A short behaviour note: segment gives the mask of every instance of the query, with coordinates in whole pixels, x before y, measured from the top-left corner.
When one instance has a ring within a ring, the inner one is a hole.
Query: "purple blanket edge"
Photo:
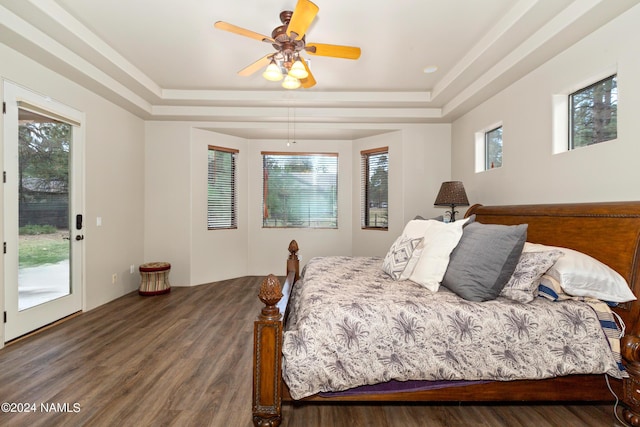
[[[408,392],[432,390],[450,387],[456,387],[487,383],[492,381],[465,381],[461,380],[457,381],[403,381],[389,380],[391,381],[372,385],[365,385],[338,392],[322,392],[317,395],[324,397],[329,397],[352,396],[371,394],[380,394],[400,392]]]

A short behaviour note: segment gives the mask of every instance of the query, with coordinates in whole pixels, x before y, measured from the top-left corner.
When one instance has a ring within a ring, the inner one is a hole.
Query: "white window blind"
[[[363,229],[379,229],[384,230],[388,229],[388,147],[361,151],[361,189],[362,193],[361,216],[361,224]]]
[[[227,148],[212,146],[208,146],[208,176],[207,215],[208,229],[228,229],[237,228],[237,197],[236,174],[236,157],[239,151]]]
[[[338,228],[337,216],[338,153],[284,153],[262,152],[263,160],[263,227],[268,228],[282,227],[297,228]]]

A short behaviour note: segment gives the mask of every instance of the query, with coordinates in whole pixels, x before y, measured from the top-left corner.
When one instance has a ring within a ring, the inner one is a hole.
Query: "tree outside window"
[[[503,142],[502,137],[502,125],[485,133],[485,170],[501,167],[502,165]]]
[[[613,75],[569,95],[570,121],[570,127],[569,149],[584,147],[617,138],[617,76]]]

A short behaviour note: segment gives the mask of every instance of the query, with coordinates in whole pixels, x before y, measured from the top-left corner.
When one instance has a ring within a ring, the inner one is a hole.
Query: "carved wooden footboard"
[[[528,241],[571,248],[593,256],[616,270],[626,279],[635,295],[640,295],[640,202],[606,203],[510,206],[486,207],[477,204],[468,210],[467,215],[475,214],[477,222],[503,224],[529,224]],[[299,275],[298,244],[293,240],[289,246],[289,258],[287,262],[287,277],[282,287],[275,276],[268,276],[261,286],[259,298],[265,305],[254,325],[253,418],[255,426],[279,426],[282,418],[282,402],[290,399],[288,389],[281,376],[283,330],[289,296]],[[314,396],[302,400],[306,402],[321,401],[545,401],[613,401],[603,375],[574,375],[543,380],[527,380],[491,383],[424,391],[335,397],[329,398]],[[631,425],[640,427],[640,303],[636,302],[623,304],[615,310],[626,323],[626,334],[622,340],[622,355],[630,378],[623,381],[610,379],[612,387],[623,400],[623,417]]]

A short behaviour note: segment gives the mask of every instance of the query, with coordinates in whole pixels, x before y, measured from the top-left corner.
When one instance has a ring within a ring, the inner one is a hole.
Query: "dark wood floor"
[[[190,288],[174,288],[167,296],[141,297],[133,293],[8,346],[0,351],[0,402],[36,405],[34,413],[0,413],[0,426],[251,426],[251,362],[253,322],[261,305],[256,296],[261,278],[249,277]],[[617,426],[612,404],[590,405],[316,405],[285,405],[283,427],[366,426],[370,427],[455,426],[563,426]],[[51,404],[57,404],[57,412],[51,412]]]

